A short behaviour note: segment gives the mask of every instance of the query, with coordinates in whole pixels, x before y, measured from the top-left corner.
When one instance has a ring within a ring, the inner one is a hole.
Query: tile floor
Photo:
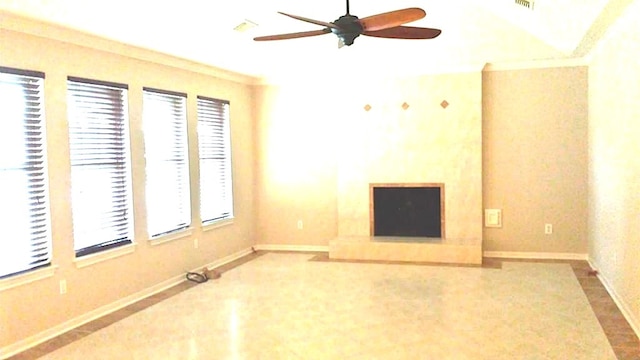
[[[69,332],[10,359],[368,359],[616,359],[640,359],[640,342],[597,278],[588,275],[589,266],[583,261],[527,261],[487,259],[482,267],[469,266],[333,261],[324,254],[258,252],[219,269],[223,274],[221,279],[201,284],[186,282]]]

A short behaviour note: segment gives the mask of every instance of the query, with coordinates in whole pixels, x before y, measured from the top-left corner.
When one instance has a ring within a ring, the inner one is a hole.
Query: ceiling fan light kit
[[[382,38],[405,39],[432,39],[440,35],[441,30],[428,28],[403,26],[404,24],[424,18],[426,15],[425,11],[419,8],[409,8],[392,11],[366,17],[361,19],[349,13],[349,0],[346,0],[347,13],[333,22],[326,22],[280,12],[280,14],[302,21],[322,26],[324,26],[324,29],[318,30],[274,35],[262,36],[254,38],[255,41],[264,41],[281,40],[314,36],[323,35],[329,33],[335,34],[339,40],[339,47],[345,45],[350,46],[358,36],[362,35]]]

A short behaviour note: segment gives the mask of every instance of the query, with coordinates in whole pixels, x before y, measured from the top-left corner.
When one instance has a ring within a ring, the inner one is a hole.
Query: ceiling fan
[[[326,22],[280,12],[280,14],[299,20],[325,27],[321,30],[317,30],[274,35],[255,37],[254,41],[266,41],[290,39],[322,35],[329,33],[334,33],[339,39],[339,47],[353,45],[354,39],[361,35],[384,38],[405,39],[432,39],[440,35],[441,30],[437,29],[417,27],[403,26],[403,24],[418,20],[424,18],[426,14],[425,11],[419,8],[410,8],[393,11],[370,16],[361,19],[349,13],[349,0],[346,0],[346,14],[342,16],[333,22]]]

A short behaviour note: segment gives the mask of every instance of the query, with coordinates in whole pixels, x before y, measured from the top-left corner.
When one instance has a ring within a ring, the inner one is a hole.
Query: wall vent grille
[[[519,5],[528,9],[533,10],[534,8],[534,1],[524,0],[515,0],[515,4]]]

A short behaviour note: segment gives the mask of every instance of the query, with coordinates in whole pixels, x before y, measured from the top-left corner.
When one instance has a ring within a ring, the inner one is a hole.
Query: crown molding
[[[107,39],[78,30],[6,11],[0,10],[0,29],[21,33],[80,46],[131,58],[203,74],[238,83],[253,85],[259,83],[259,78],[252,76],[235,72],[156,51],[123,43],[118,41]]]
[[[487,63],[482,70],[484,72],[518,70],[524,70],[537,69],[550,68],[573,67],[583,67],[589,65],[589,59],[586,57],[582,57],[578,58],[554,59],[533,60],[508,62]]]

